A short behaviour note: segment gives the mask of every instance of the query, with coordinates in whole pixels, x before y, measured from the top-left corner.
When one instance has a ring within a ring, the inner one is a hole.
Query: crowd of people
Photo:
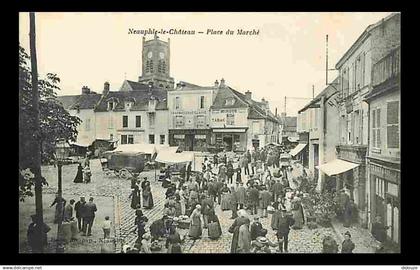
[[[193,240],[201,239],[205,230],[210,239],[216,240],[226,233],[232,234],[231,253],[271,253],[273,248],[278,252],[289,252],[289,233],[291,229],[301,230],[306,222],[302,204],[303,193],[290,187],[288,176],[292,170],[290,166],[281,166],[280,159],[281,150],[277,147],[265,147],[260,149],[249,150],[239,156],[224,152],[204,158],[201,172],[193,172],[191,163],[181,167],[178,174],[168,166],[164,171],[162,185],[166,189],[163,216],[150,224],[142,209],[152,209],[154,205],[153,194],[150,183],[145,176],[141,182],[137,177],[131,177],[130,207],[135,211],[134,229],[131,233],[137,233],[137,239],[134,246],[123,244],[122,253],[150,253],[163,250],[162,240],[168,253],[181,253],[183,240],[178,229],[188,229],[187,236]],[[78,202],[71,200],[68,206],[61,196],[57,196],[51,206],[56,205],[55,222],[77,220],[79,233],[90,237],[97,209],[91,197],[87,203],[82,196]],[[341,192],[337,199],[339,207],[337,213],[344,223],[349,228],[354,205],[347,193]],[[89,161],[87,157],[79,166],[74,182],[90,182],[89,167]],[[217,208],[231,213],[232,224],[227,231],[223,232],[216,212]],[[338,253],[338,245],[332,236],[327,235],[322,242],[323,253]],[[341,253],[352,253],[355,247],[349,232],[346,232]],[[374,236],[382,242],[384,228],[378,221],[372,230]],[[110,238],[111,222],[108,216],[102,223],[104,238]],[[264,228],[260,219],[268,219],[268,213],[272,214],[270,228]],[[28,239],[34,239],[32,227],[36,224],[35,218],[28,229]],[[267,236],[269,230],[274,230],[277,241],[271,241]]]

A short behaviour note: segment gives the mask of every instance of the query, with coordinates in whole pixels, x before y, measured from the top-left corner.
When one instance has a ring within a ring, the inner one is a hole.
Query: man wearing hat
[[[263,228],[258,216],[256,216],[254,217],[254,221],[251,225],[250,229],[250,233],[251,239],[252,241],[257,239],[257,237],[262,236],[261,230],[262,232]]]
[[[32,253],[41,253],[43,249],[47,244],[47,234],[51,229],[45,222],[41,228],[38,225],[37,215],[33,214],[35,215],[31,215],[32,222],[29,224],[27,233],[27,237],[28,245],[30,246]]]
[[[347,231],[344,235],[345,239],[342,244],[341,254],[342,253],[353,253],[354,247],[355,249],[355,244],[353,243],[351,239],[351,235],[349,231]]]
[[[287,254],[288,250],[288,236],[290,229],[290,228],[294,223],[294,219],[290,217],[290,216],[286,214],[286,209],[282,207],[281,212],[281,213],[278,219],[277,224],[277,237],[279,240],[279,244],[282,240],[283,242],[279,247],[280,252],[283,252],[283,249]]]
[[[86,202],[84,196],[82,196],[79,201],[75,203],[75,207],[74,208],[76,215],[76,216],[78,223],[78,229],[80,233],[82,230],[83,220],[85,211],[84,210]]]

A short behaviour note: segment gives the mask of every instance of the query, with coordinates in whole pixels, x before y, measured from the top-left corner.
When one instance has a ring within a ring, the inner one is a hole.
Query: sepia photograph
[[[217,254],[274,254],[351,253],[356,254],[401,253],[401,198],[400,155],[401,133],[400,74],[401,12],[19,12],[19,19],[19,106],[19,235],[19,253],[65,253],[69,254],[124,253],[157,253],[162,255],[170,253]]]

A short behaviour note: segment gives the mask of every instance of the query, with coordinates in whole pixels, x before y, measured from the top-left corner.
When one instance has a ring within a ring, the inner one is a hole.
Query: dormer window
[[[225,100],[225,104],[226,106],[230,106],[234,105],[235,101],[236,100],[232,97],[230,97]]]
[[[115,105],[114,101],[109,101],[108,104],[108,111],[113,110],[114,110],[115,106]]]
[[[132,107],[133,103],[129,101],[130,102],[125,102],[125,106],[126,110],[130,110]]]
[[[149,110],[154,111],[156,107],[157,102],[155,98],[153,97],[152,96],[149,100]]]

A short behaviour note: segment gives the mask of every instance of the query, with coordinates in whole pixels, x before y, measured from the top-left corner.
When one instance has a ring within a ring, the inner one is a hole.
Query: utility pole
[[[312,85],[312,99],[314,99],[314,85]]]
[[[42,192],[41,160],[40,144],[39,135],[39,102],[38,79],[37,61],[36,46],[35,23],[35,15],[34,11],[29,13],[30,25],[30,30],[29,34],[30,38],[30,48],[32,87],[32,102],[34,121],[34,129],[33,131],[35,135],[34,138],[35,141],[33,145],[33,171],[35,179],[35,201],[37,221],[38,226],[36,226],[37,234],[39,243],[43,243],[43,215]],[[40,252],[43,253],[43,244],[40,244]]]

